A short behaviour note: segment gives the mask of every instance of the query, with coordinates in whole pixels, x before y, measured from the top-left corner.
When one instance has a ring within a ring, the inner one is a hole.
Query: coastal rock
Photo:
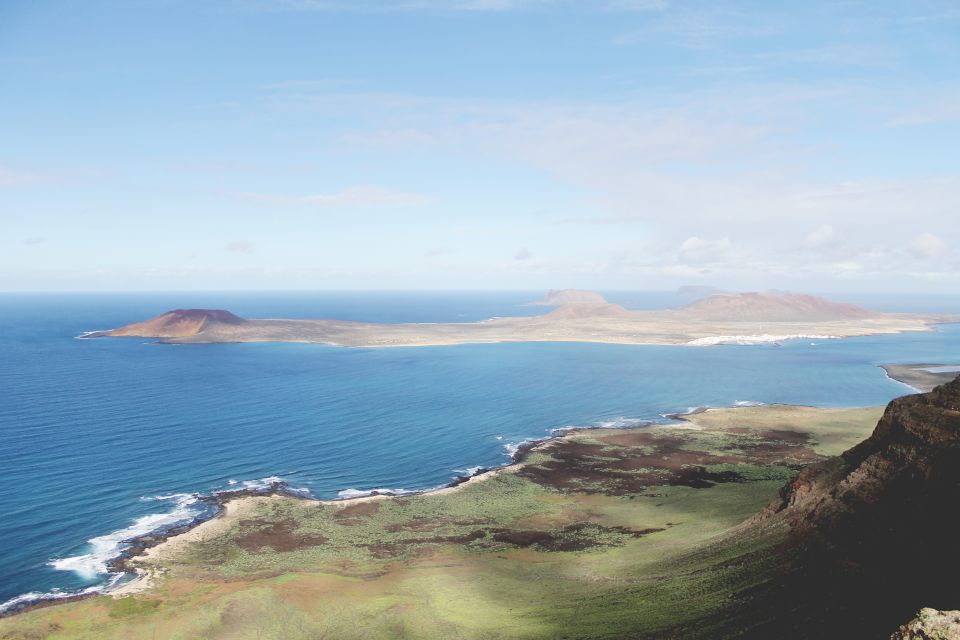
[[[955,640],[960,639],[960,611],[940,611],[930,608],[924,608],[918,613],[917,617],[905,625],[901,625],[897,632],[891,635],[891,640]]]

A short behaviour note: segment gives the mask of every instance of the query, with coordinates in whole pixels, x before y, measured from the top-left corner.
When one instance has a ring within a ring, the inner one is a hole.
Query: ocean
[[[414,490],[441,486],[472,468],[505,464],[513,446],[563,427],[629,424],[700,406],[731,406],[761,402],[833,406],[877,406],[912,390],[887,378],[877,364],[901,362],[960,363],[960,325],[943,325],[935,332],[821,341],[795,340],[782,345],[693,347],[544,343],[362,349],[296,344],[159,345],[144,339],[75,339],[82,332],[116,327],[180,307],[224,308],[246,317],[331,318],[388,322],[469,322],[496,316],[540,314],[546,309],[522,306],[540,292],[333,292],[319,293],[3,294],[0,304],[0,603],[22,602],[44,594],[96,590],[111,580],[105,564],[132,536],[190,520],[205,508],[194,495],[267,484],[276,478],[322,499],[377,489]],[[960,313],[960,297],[833,296],[884,310]],[[661,308],[683,302],[672,293],[608,293],[608,300],[634,308]]]

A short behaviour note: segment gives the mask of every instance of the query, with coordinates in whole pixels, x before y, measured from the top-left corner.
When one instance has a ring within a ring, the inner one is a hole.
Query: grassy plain
[[[0,620],[0,639],[300,639],[421,638],[425,639],[719,637],[738,631],[712,616],[763,583],[782,561],[783,525],[738,530],[737,525],[766,506],[801,466],[838,453],[868,436],[883,409],[826,409],[772,406],[709,411],[680,426],[579,432],[540,445],[521,463],[479,482],[437,494],[330,504],[280,497],[244,498],[243,509],[231,509],[209,532],[149,556],[143,566],[160,572],[151,589],[118,598],[102,596],[30,611]],[[736,624],[749,625],[749,610]]]

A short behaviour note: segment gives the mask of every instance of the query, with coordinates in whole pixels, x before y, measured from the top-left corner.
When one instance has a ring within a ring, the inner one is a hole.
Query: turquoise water
[[[651,419],[697,406],[730,406],[740,402],[779,402],[829,406],[878,405],[910,390],[886,378],[877,362],[960,362],[960,325],[945,325],[935,332],[817,342],[793,341],[781,347],[669,347],[542,343],[387,349],[349,349],[295,344],[160,345],[137,339],[76,340],[80,332],[117,326],[177,307],[200,306],[228,308],[247,317],[333,317],[377,321],[464,321],[537,312],[519,304],[536,296],[523,292],[475,294],[425,293],[276,294],[0,295],[0,510],[0,602],[28,593],[95,588],[109,580],[103,566],[129,536],[192,518],[204,508],[191,494],[240,487],[278,477],[321,498],[377,488],[414,490],[442,485],[470,467],[505,464],[509,446],[560,427]],[[610,299],[649,309],[670,304],[672,294],[610,294]],[[914,300],[929,311],[957,311],[960,299]],[[874,306],[902,309],[908,301],[872,299]]]

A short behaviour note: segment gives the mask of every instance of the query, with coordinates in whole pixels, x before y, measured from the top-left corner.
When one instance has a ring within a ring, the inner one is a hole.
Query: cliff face
[[[781,499],[745,526],[760,526],[782,518],[791,529],[782,572],[750,597],[772,617],[752,637],[774,632],[780,637],[888,637],[891,632],[925,606],[954,610],[960,602],[960,546],[957,542],[960,529],[960,378],[927,393],[899,398],[890,403],[871,437],[837,458],[808,467],[781,491]]]
[[[782,512],[789,518],[796,533],[832,537],[839,534],[853,535],[858,527],[875,525],[891,536],[898,531],[909,536],[914,534],[914,526],[895,526],[913,515],[930,524],[946,508],[939,500],[955,495],[960,498],[960,377],[927,393],[903,397],[891,402],[870,438],[835,459],[803,470],[796,480],[782,489],[782,500],[773,511]],[[873,530],[868,537],[877,538],[881,532]]]

